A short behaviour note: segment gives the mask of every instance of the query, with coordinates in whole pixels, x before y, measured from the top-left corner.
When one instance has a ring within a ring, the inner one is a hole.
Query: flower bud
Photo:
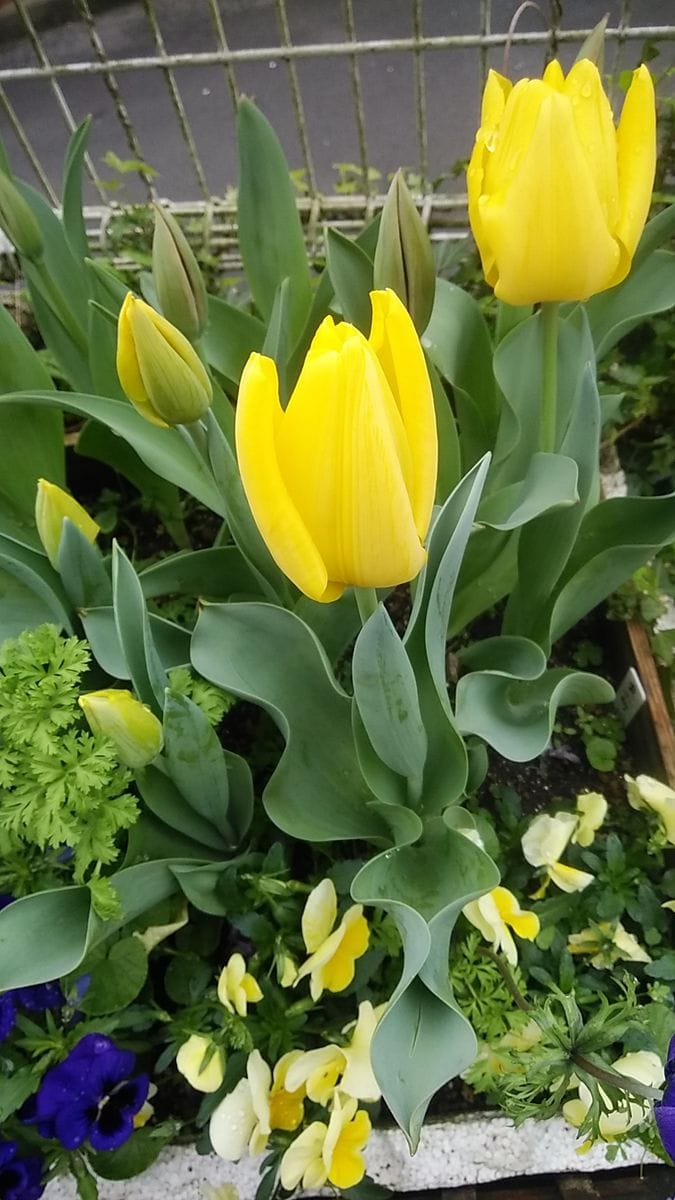
[[[76,500],[58,486],[44,479],[38,479],[35,519],[40,540],[52,566],[57,568],[64,518],[70,520],[90,542],[94,542],[100,530],[99,526]]]
[[[152,256],[152,267],[155,290],[163,315],[193,343],[201,336],[207,321],[207,295],[201,272],[192,250],[178,223],[168,211],[156,204]]]
[[[116,367],[122,388],[138,412],[152,424],[165,428],[197,421],[212,403],[212,387],[207,371],[186,337],[168,321],[146,303],[128,292],[119,315]]]
[[[0,227],[12,243],[19,254],[32,261],[40,259],[43,252],[44,243],[38,223],[32,211],[11,178],[0,169]]]
[[[402,172],[398,170],[394,176],[383,209],[374,260],[374,288],[379,289],[391,288],[400,298],[410,314],[419,335],[427,326],[433,306],[435,291],[435,269],[429,236],[405,182]]]
[[[152,762],[161,751],[163,744],[162,724],[148,707],[135,698],[130,691],[121,689],[104,689],[80,696],[78,702],[83,711],[92,732],[106,737],[114,744],[120,761],[129,768],[140,769]]]

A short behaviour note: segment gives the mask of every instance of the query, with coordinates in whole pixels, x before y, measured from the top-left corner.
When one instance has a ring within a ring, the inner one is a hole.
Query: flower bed
[[[586,1151],[600,1141],[614,1153],[634,1139],[661,1156],[672,1144],[675,1013],[672,1006],[675,791],[631,760],[587,614],[675,534],[675,496],[600,498],[598,361],[629,327],[675,303],[674,256],[660,248],[675,225],[672,208],[646,222],[654,165],[654,97],[647,68],[635,71],[616,132],[595,63],[597,37],[565,79],[558,64],[515,88],[492,72],[468,177],[472,224],[494,300],[485,305],[437,274],[427,235],[401,173],[395,177],[381,217],[354,242],[329,232],[325,268],[308,263],[286,164],[269,123],[248,100],[239,105],[239,233],[250,300],[240,308],[208,295],[184,231],[158,209],[151,265],[138,298],[104,265],[87,261],[79,194],[87,123],[70,146],[61,219],[27,186],[0,175],[0,216],[20,255],[39,331],[67,386],[55,391],[42,359],[9,320],[2,321],[3,429],[23,450],[0,516],[0,715],[0,830],[4,900],[0,921],[2,1184],[14,1200],[37,1200],[47,1175],[71,1172],[83,1200],[146,1170],[179,1140],[230,1163],[260,1164],[259,1199],[327,1185],[367,1198],[366,1166],[392,1138],[416,1150],[427,1114],[491,1101],[516,1122],[562,1114]],[[86,419],[77,450],[129,478],[152,514],[155,559],[144,563],[136,522],[109,544],[96,513],[64,489],[62,409]],[[372,1123],[387,1111],[402,1130],[371,1142]],[[492,1117],[504,1161],[507,1117]]]

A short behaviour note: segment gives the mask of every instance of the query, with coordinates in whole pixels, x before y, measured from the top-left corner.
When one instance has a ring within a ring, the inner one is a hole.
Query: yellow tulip
[[[138,412],[152,424],[164,428],[195,422],[207,411],[212,401],[212,387],[207,371],[187,338],[149,305],[128,292],[119,314],[116,364],[118,376],[123,390]]]
[[[337,599],[346,586],[384,587],[411,580],[421,571],[426,555],[423,546],[433,507],[437,468],[437,438],[432,391],[420,343],[408,312],[392,290],[371,292],[373,319],[368,340],[352,325],[326,318],[317,330],[285,412],[280,405],[277,372],[273,359],[253,353],[242,374],[236,416],[236,443],[242,482],[256,523],[278,565],[303,593],[323,603]]]
[[[69,519],[92,544],[101,530],[98,525],[75,499],[58,486],[44,479],[38,479],[35,512],[35,521],[40,540],[52,566],[57,568],[64,519]]]
[[[104,689],[80,696],[78,702],[84,713],[92,732],[109,738],[115,746],[119,760],[133,769],[143,768],[156,758],[163,746],[163,732],[161,723],[148,707],[135,698],[130,691],[123,689]]]
[[[652,80],[645,65],[634,72],[617,129],[596,65],[586,58],[574,64],[566,78],[556,60],[548,65],[542,80],[523,79],[515,85],[491,70],[484,92],[480,125],[467,174],[470,222],[487,279],[498,298],[516,306],[543,301],[583,300],[621,282],[627,275],[649,209],[656,159],[655,101]]]

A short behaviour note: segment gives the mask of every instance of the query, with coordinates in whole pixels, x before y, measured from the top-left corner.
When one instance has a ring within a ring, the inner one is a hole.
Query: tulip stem
[[[379,602],[374,588],[357,587],[354,590],[358,609],[362,625],[365,625],[370,616],[376,611]]]
[[[542,401],[540,417],[540,434],[539,443],[541,451],[551,453],[555,452],[557,421],[557,358],[559,306],[557,302],[543,302],[540,311],[542,326],[543,349],[542,356]]]

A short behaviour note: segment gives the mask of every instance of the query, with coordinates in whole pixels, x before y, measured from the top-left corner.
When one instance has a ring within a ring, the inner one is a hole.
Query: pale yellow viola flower
[[[290,955],[283,953],[275,958],[275,966],[278,982],[281,987],[289,987],[294,984],[297,973],[297,965]]]
[[[302,1089],[290,1094],[284,1085],[288,1071],[298,1052],[291,1052],[280,1059],[275,1068],[274,1075],[258,1050],[253,1050],[247,1059],[247,1074],[220,1103],[211,1116],[209,1134],[214,1151],[226,1161],[237,1161],[246,1153],[255,1156],[264,1152],[272,1129],[295,1130],[302,1121],[304,1110]]]
[[[545,893],[549,881],[553,882],[562,890],[568,893],[581,890],[593,882],[594,877],[590,873],[565,865],[559,861],[577,828],[577,817],[568,812],[560,812],[554,815],[540,814],[532,821],[521,840],[524,857],[532,866],[545,869],[547,877],[542,888],[536,893],[534,898],[538,898]]]
[[[586,848],[592,844],[596,833],[603,823],[606,817],[608,805],[606,799],[600,792],[589,792],[578,795],[576,806],[578,815],[576,827],[572,836],[572,842]]]
[[[675,900],[670,900],[665,902],[660,906],[671,911],[675,911]]]
[[[294,985],[309,974],[311,996],[316,1002],[325,990],[336,992],[344,990],[353,980],[355,971],[355,961],[366,952],[369,940],[369,929],[361,905],[353,905],[346,911],[337,928],[333,929],[337,914],[337,898],[333,882],[326,878],[310,893],[302,916],[302,930],[306,948],[310,956],[299,968],[294,981]]]
[[[133,1125],[134,1129],[138,1129],[143,1128],[154,1115],[155,1109],[151,1101],[157,1093],[157,1088],[155,1084],[150,1083],[148,1091],[148,1097],[140,1109],[135,1115],[133,1119]]]
[[[35,512],[35,521],[39,538],[52,566],[57,569],[63,528],[63,523],[66,518],[76,526],[90,543],[94,543],[100,531],[100,527],[87,512],[72,496],[56,485],[44,479],[38,479]]]
[[[304,1087],[309,1098],[315,1102],[327,1107],[331,1101],[337,1086],[340,1092],[357,1100],[369,1103],[377,1101],[381,1093],[373,1072],[370,1056],[370,1047],[375,1029],[386,1008],[386,1003],[375,1008],[368,1000],[359,1004],[358,1018],[342,1031],[351,1033],[350,1041],[344,1046],[331,1043],[300,1054],[289,1070],[286,1086],[292,1089]]]
[[[636,809],[649,808],[658,815],[660,821],[667,840],[671,845],[675,845],[675,790],[656,779],[647,775],[640,775],[634,778],[626,774],[625,778],[627,785],[629,803]]]
[[[180,1047],[176,1059],[176,1066],[178,1070],[195,1090],[206,1093],[216,1092],[222,1084],[224,1076],[224,1058],[222,1050],[214,1044],[211,1038],[193,1033]]]
[[[222,970],[218,982],[217,989],[218,999],[229,1012],[235,1012],[242,1018],[246,1017],[248,1003],[256,1003],[263,999],[263,994],[255,978],[246,971],[246,963],[241,953],[233,953]]]
[[[500,1039],[499,1046],[504,1049],[509,1049],[521,1052],[525,1052],[531,1049],[541,1041],[543,1034],[541,1027],[534,1019],[530,1018],[522,1027],[511,1030]]]
[[[387,587],[413,579],[427,560],[424,545],[434,502],[437,468],[437,434],[432,389],[421,345],[408,312],[392,290],[371,291],[372,325],[368,340],[353,325],[326,317],[315,334],[287,407],[281,407],[276,366],[271,358],[255,353],[249,358],[241,378],[236,413],[236,447],[242,483],[257,526],[278,566],[304,594],[322,603],[338,599],[346,586]]]
[[[648,1118],[651,1104],[646,1100],[631,1099],[623,1107],[602,1114],[599,1119],[599,1132],[602,1140],[609,1142],[621,1137]],[[653,1088],[659,1088],[664,1082],[663,1066],[658,1055],[649,1051],[638,1051],[626,1054],[615,1061],[611,1069],[620,1075],[624,1075]],[[583,1082],[578,1083],[578,1097],[568,1100],[563,1106],[562,1112],[566,1120],[575,1128],[579,1128],[585,1120],[592,1103],[591,1092]],[[591,1148],[593,1141],[589,1138],[580,1148],[580,1154]],[[609,1109],[612,1103],[603,1091],[604,1099]]]
[[[510,964],[516,966],[518,959],[517,949],[509,927],[519,936],[532,941],[539,932],[540,924],[539,919],[534,913],[522,910],[515,896],[506,888],[498,886],[476,900],[469,903],[462,910],[465,916],[481,933],[486,940],[490,942],[495,951],[502,950]]]
[[[128,292],[119,313],[116,364],[117,372],[123,391],[139,413],[152,424],[164,428],[193,423],[203,416],[212,403],[212,385],[207,371],[193,347],[182,333],[149,305]]]
[[[589,59],[581,59],[565,77],[557,60],[548,64],[542,79],[523,79],[515,84],[491,70],[484,90],[481,120],[467,174],[470,223],[481,257],[485,277],[498,298],[516,306],[545,301],[584,300],[621,282],[627,274],[649,210],[656,162],[656,115],[653,83],[645,65],[634,71],[617,129],[598,69]]]
[[[80,695],[78,702],[93,733],[106,737],[113,743],[120,762],[133,769],[141,769],[153,761],[163,748],[163,729],[161,723],[148,706],[143,704],[129,690],[112,688]]]
[[[292,1088],[304,1087],[310,1100],[326,1107],[330,1104],[336,1087],[345,1066],[345,1057],[343,1049],[334,1043],[330,1043],[302,1053],[290,1069],[288,1077],[288,1086]]]
[[[281,1161],[280,1176],[283,1189],[293,1192],[300,1182],[305,1189],[321,1187],[327,1182],[340,1189],[355,1187],[365,1175],[365,1164],[362,1153],[371,1131],[370,1118],[364,1110],[357,1110],[357,1101],[349,1098],[343,1103],[335,1092],[329,1124],[314,1122],[304,1130],[287,1149]]]
[[[599,969],[611,967],[619,960],[648,963],[652,961],[651,957],[640,944],[635,936],[625,929],[621,923],[601,922],[595,927],[586,929],[569,935],[567,945],[568,951],[573,954],[591,955],[591,965]]]

